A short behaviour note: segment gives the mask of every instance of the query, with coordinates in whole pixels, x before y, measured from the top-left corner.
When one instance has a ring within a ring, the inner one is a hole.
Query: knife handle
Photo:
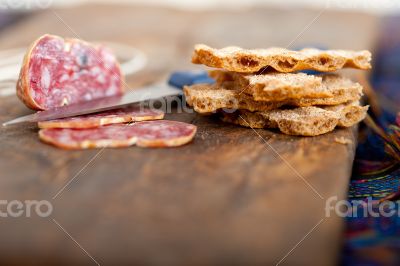
[[[204,83],[211,84],[215,82],[212,78],[209,77],[207,72],[203,71],[199,72],[182,71],[178,71],[171,74],[170,79],[169,77],[168,83],[169,85],[180,89],[183,89],[184,86],[189,85]]]

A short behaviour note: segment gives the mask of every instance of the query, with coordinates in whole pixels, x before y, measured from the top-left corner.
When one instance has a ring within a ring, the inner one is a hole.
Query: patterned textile
[[[366,201],[370,199],[377,201],[389,196],[395,205],[394,210],[400,210],[400,202],[395,201],[400,198],[400,116],[396,119],[396,113],[400,111],[400,17],[392,17],[384,20],[382,32],[382,41],[375,56],[374,68],[371,83],[378,96],[382,113],[378,114],[370,113],[376,123],[368,123],[370,127],[365,127],[361,129],[359,144],[357,149],[352,178],[349,188],[349,200],[361,200]],[[361,215],[346,218],[346,228],[342,261],[342,265],[400,265],[400,212],[389,217],[366,215]],[[377,211],[379,204],[373,206],[373,210]]]

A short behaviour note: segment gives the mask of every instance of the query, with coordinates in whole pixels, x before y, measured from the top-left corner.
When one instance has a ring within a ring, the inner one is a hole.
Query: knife
[[[153,100],[169,96],[182,95],[182,90],[185,85],[191,85],[201,83],[214,83],[213,79],[209,78],[206,72],[202,71],[203,72],[175,72],[171,74],[167,82],[155,84],[128,92],[122,95],[102,98],[55,108],[49,110],[36,112],[36,113],[20,117],[4,123],[3,126],[14,124],[30,122],[37,122],[76,116],[110,110],[122,107],[131,104],[149,100]]]

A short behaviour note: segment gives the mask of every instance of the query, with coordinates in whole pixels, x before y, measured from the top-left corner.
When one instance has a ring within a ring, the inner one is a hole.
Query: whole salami
[[[105,47],[98,45],[93,45],[78,39],[64,39],[60,37],[51,35],[44,35],[37,40],[32,44],[24,58],[17,86],[17,95],[29,108],[37,110],[45,110],[61,106],[108,96],[118,95],[123,93],[123,77],[118,63],[112,52]]]

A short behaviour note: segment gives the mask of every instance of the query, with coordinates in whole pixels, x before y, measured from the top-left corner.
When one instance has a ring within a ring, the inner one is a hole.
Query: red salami
[[[126,107],[128,108],[119,109],[98,113],[67,118],[47,121],[41,122],[38,123],[39,128],[90,128],[99,127],[103,125],[132,122],[151,120],[156,120],[163,119],[164,115],[163,111],[156,110],[138,106]]]
[[[65,105],[123,93],[123,79],[121,71],[116,59],[111,51],[104,47],[99,45],[93,45],[78,39],[64,39],[58,36],[44,35],[33,43],[25,56],[17,85],[17,93],[20,99],[30,108],[37,110],[45,110]]]
[[[135,144],[142,147],[172,147],[184,145],[192,140],[197,130],[196,126],[182,122],[162,120],[152,121],[139,122],[132,124],[126,124],[110,125],[97,128],[85,129],[41,129],[39,132],[40,139],[45,142],[61,148],[70,149],[81,149],[107,147],[127,147]]]
[[[164,120],[154,121],[141,122],[137,123],[132,126],[137,137],[136,145],[143,147],[172,147],[184,145],[192,140],[198,128],[194,125],[181,122]]]

